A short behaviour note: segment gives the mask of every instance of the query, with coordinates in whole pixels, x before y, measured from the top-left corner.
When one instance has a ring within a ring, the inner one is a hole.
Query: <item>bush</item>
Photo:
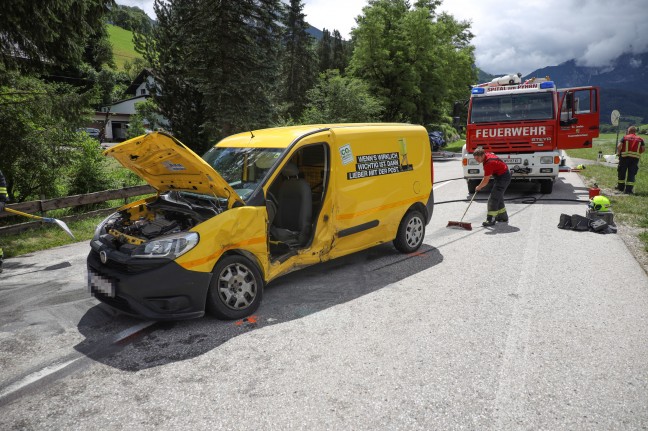
[[[111,188],[112,182],[106,170],[106,158],[103,156],[102,151],[96,140],[82,135],[71,150],[73,151],[72,164],[69,175],[70,181],[68,187],[68,195],[85,194],[105,190]]]

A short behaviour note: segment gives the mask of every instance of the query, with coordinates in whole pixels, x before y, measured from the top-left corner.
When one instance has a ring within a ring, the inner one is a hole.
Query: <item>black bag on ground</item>
[[[572,229],[571,220],[571,216],[566,214],[561,214],[559,223],[557,227],[561,229]]]
[[[608,223],[604,222],[606,221],[602,219],[595,219],[597,220],[592,220],[590,223],[590,227],[593,232],[601,232],[607,229],[608,227]]]
[[[572,230],[581,231],[589,231],[590,229],[590,221],[591,220],[586,217],[575,214],[571,216],[571,220]]]

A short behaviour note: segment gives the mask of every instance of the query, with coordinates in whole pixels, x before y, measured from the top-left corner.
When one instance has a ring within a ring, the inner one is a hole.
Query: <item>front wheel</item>
[[[263,296],[264,282],[260,272],[255,264],[245,257],[238,255],[229,255],[220,260],[214,269],[207,298],[207,310],[220,319],[231,320],[240,319],[250,315],[256,311],[259,306]]]
[[[425,234],[425,218],[421,212],[417,210],[411,210],[403,218],[399,226],[397,235],[393,242],[395,248],[402,253],[411,253],[417,250],[422,245]]]

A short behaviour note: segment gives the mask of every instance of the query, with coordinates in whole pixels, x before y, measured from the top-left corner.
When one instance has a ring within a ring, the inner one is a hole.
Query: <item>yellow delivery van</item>
[[[201,317],[206,310],[223,319],[238,319],[250,315],[259,307],[266,283],[291,271],[391,241],[399,252],[411,253],[421,246],[433,209],[433,166],[428,135],[423,127],[412,124],[359,124],[308,125],[249,131],[225,138],[201,157],[170,135],[156,132],[128,140],[105,151],[105,155],[112,157],[144,179],[157,190],[157,195],[124,206],[104,220],[96,229],[87,261],[89,289],[96,298],[126,313],[153,319],[181,319]]]

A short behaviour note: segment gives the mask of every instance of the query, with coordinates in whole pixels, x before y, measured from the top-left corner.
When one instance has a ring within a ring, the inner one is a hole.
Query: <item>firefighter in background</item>
[[[511,175],[508,166],[494,154],[485,152],[480,146],[472,153],[476,161],[483,164],[484,172],[484,177],[478,186],[474,190],[479,191],[486,187],[493,176],[494,184],[488,201],[487,212],[487,219],[481,224],[484,226],[493,226],[497,221],[502,222],[508,222],[508,217],[504,202],[504,195],[511,181]]]
[[[622,138],[617,147],[617,155],[619,156],[618,173],[618,184],[617,189],[628,194],[633,194],[633,189],[635,182],[635,178],[639,168],[638,166],[641,155],[645,150],[645,144],[643,139],[636,135],[636,126],[630,126],[626,135]]]
[[[4,209],[7,199],[7,187],[5,177],[0,170],[0,212],[4,211]],[[3,269],[3,259],[4,257],[2,249],[0,245],[0,274]]]

